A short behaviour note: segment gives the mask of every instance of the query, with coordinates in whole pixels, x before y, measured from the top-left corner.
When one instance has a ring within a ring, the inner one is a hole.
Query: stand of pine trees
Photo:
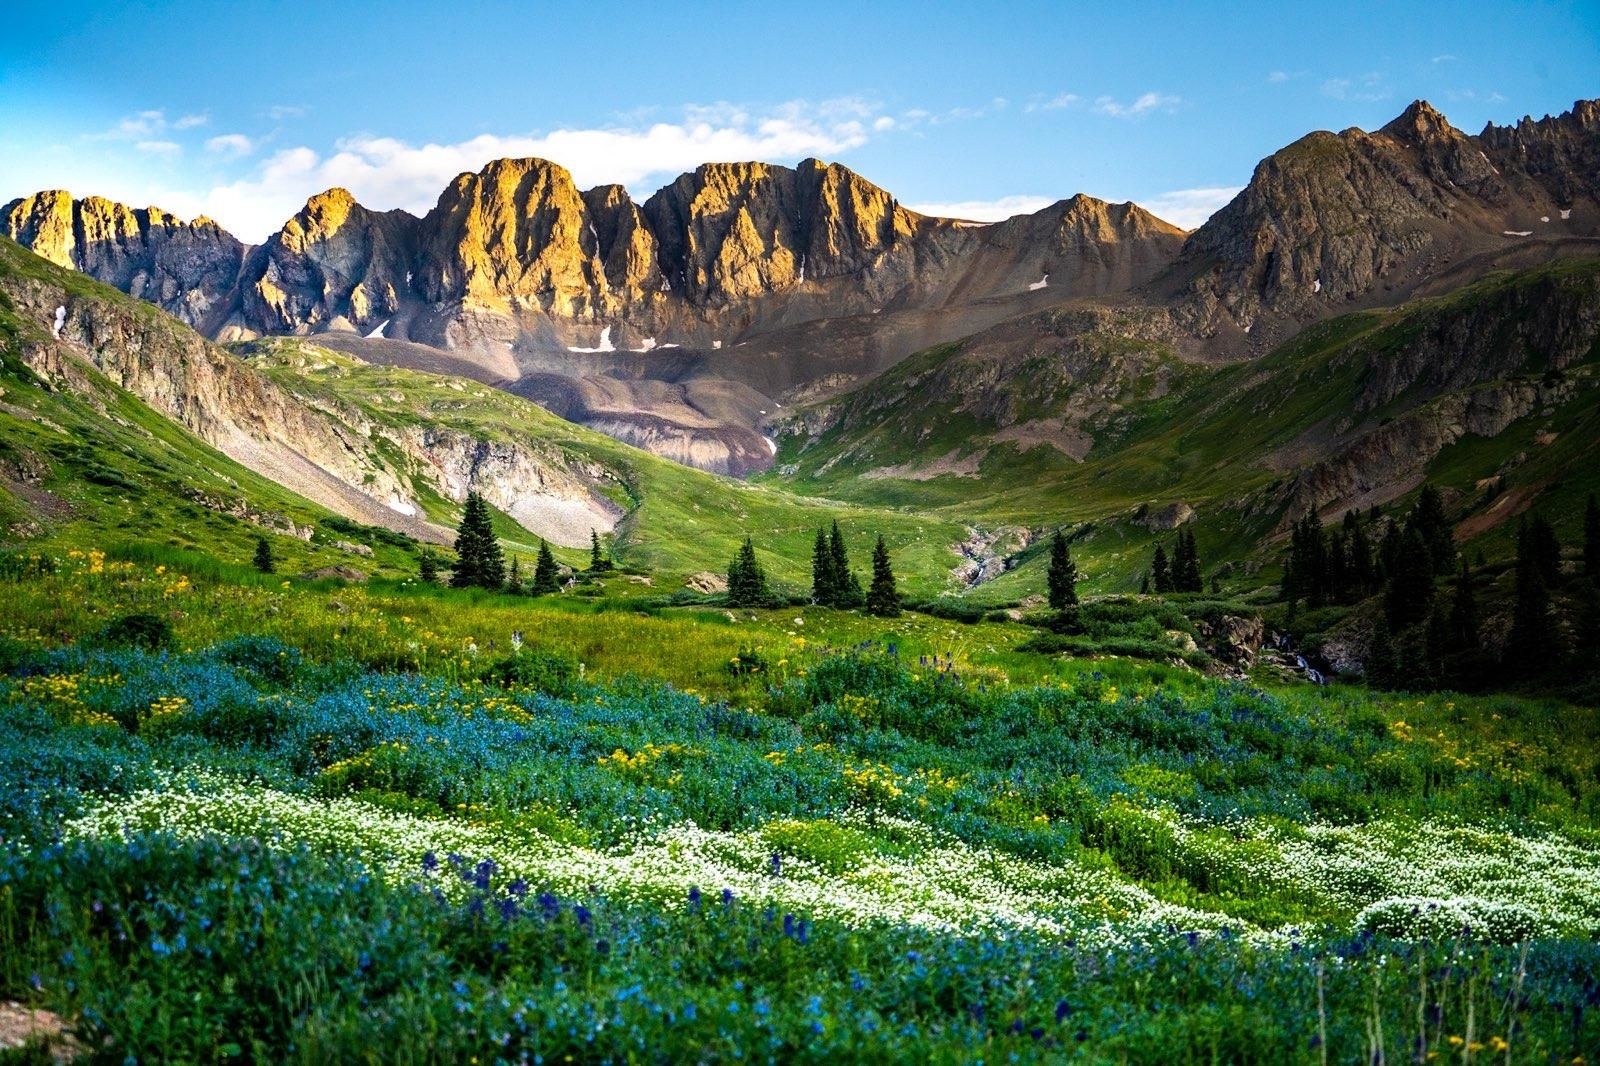
[[[1153,552],[1151,568],[1147,576],[1149,590],[1159,595],[1163,594],[1185,592],[1202,592],[1204,587],[1196,542],[1192,531],[1179,529],[1171,560],[1163,546],[1158,544]],[[1143,578],[1140,591],[1146,590]]]
[[[615,563],[603,553],[600,540],[597,531],[591,528],[591,555],[588,570],[592,573],[602,573],[614,571]]]
[[[493,532],[491,516],[486,503],[477,492],[468,494],[456,542],[457,562],[452,574],[451,585],[458,588],[477,587],[497,590],[503,587],[505,580],[505,565],[502,550]]]
[[[861,606],[865,600],[859,580],[851,569],[839,524],[836,519],[832,524],[831,535],[819,527],[813,546],[812,569],[813,578],[812,599],[817,605],[839,608],[852,608]]]

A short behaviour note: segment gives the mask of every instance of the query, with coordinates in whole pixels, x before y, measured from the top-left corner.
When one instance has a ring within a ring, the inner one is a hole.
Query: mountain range
[[[563,167],[540,159],[503,159],[454,179],[425,216],[368,209],[342,188],[319,193],[263,244],[249,247],[212,222],[51,190],[0,207],[0,231],[36,255],[154,305],[175,321],[116,357],[87,300],[62,299],[55,330],[89,345],[96,367],[255,470],[293,469],[278,481],[337,510],[437,538],[450,501],[490,476],[460,457],[485,445],[480,427],[453,438],[424,419],[401,431],[283,370],[298,364],[356,382],[389,371],[451,376],[464,395],[485,398],[484,385],[683,466],[759,479],[774,491],[929,514],[937,521],[981,528],[968,572],[991,576],[998,544],[1011,544],[1000,572],[1019,571],[1043,515],[1064,510],[1136,543],[1167,514],[1199,513],[1229,545],[1271,534],[1300,513],[1388,503],[1479,442],[1529,431],[1559,463],[1513,495],[1512,513],[1550,492],[1574,491],[1591,450],[1551,426],[1588,417],[1600,319],[1600,102],[1467,135],[1421,100],[1377,131],[1313,132],[1261,161],[1244,190],[1190,234],[1135,206],[1079,196],[994,224],[924,216],[839,164],[706,163],[638,203],[619,185],[580,190]],[[632,514],[617,468],[523,434],[529,457],[493,501],[530,530],[569,543]],[[149,376],[151,352],[165,346],[216,377],[174,394],[170,374]],[[51,326],[56,291],[15,284],[8,291],[19,314]],[[1502,456],[1459,460],[1469,484],[1513,476],[1517,464]],[[541,481],[559,487],[560,507],[520,499]]]

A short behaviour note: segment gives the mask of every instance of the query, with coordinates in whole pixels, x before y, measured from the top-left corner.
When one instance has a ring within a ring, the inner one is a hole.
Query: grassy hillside
[[[775,483],[868,504],[904,505],[921,499],[929,511],[983,524],[1076,530],[1075,548],[1093,591],[1125,591],[1136,587],[1157,536],[1132,519],[1140,509],[1182,501],[1195,508],[1202,553],[1227,583],[1249,585],[1244,569],[1269,576],[1275,559],[1260,546],[1277,531],[1302,473],[1408,418],[1426,420],[1453,404],[1498,399],[1493,387],[1543,389],[1532,411],[1492,437],[1467,432],[1433,456],[1398,453],[1359,503],[1403,504],[1423,475],[1451,491],[1455,515],[1469,532],[1469,550],[1506,553],[1506,518],[1536,504],[1568,539],[1575,536],[1583,499],[1600,485],[1595,419],[1600,416],[1600,349],[1593,325],[1600,302],[1600,260],[1578,260],[1488,278],[1444,297],[1414,301],[1393,310],[1360,312],[1319,324],[1259,361],[1217,369],[1178,365],[1158,342],[1100,337],[1045,338],[1020,346],[1010,338],[978,338],[925,352],[841,401],[796,415],[789,424],[826,426],[812,436],[799,431],[781,437]],[[1043,587],[1036,549],[1017,558],[1018,570],[973,593],[980,599],[1006,600]],[[1092,436],[1092,447],[1077,462],[1051,443],[1005,440],[1007,426],[1050,421],[1058,442],[1078,431]],[[1487,515],[1483,481],[1493,478],[1517,505]],[[941,457],[961,471],[941,474],[929,461]],[[921,465],[916,481],[894,471]],[[1557,348],[1567,365],[1553,370]]]

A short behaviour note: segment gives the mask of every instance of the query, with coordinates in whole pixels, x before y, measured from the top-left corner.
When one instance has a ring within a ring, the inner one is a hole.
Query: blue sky
[[[1576,98],[1600,96],[1600,3],[1384,4],[1037,3],[571,4],[68,3],[13,0],[0,46],[0,201],[52,186],[214,217],[249,241],[263,239],[316,191],[342,183],[370,206],[425,211],[451,176],[500,155],[540,154],[568,166],[582,185],[619,180],[641,197],[700,161],[755,158],[787,163],[812,155],[844,162],[912,205],[984,219],[1033,208],[1077,192],[1142,203],[1180,225],[1195,226],[1246,181],[1256,160],[1314,128],[1378,127],[1418,96],[1429,99],[1463,130],[1566,110]]]

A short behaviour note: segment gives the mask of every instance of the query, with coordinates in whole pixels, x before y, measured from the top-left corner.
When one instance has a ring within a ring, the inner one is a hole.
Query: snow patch
[[[365,336],[369,339],[385,337],[385,331],[391,320],[385,320]]]
[[[412,282],[413,274],[411,271],[407,271],[405,279],[407,285],[409,286]]]
[[[637,352],[647,352],[651,351],[657,347],[656,341],[654,337],[648,337],[643,339],[641,346],[630,350]]]
[[[805,274],[806,258],[804,254],[803,254],[800,260],[798,272],[798,283],[803,284],[805,281]]]
[[[1560,212],[1560,216],[1562,220],[1566,220],[1570,219],[1571,209],[1562,209]]]
[[[416,516],[417,508],[412,504],[401,497],[396,493],[392,493],[387,503],[388,508],[398,513],[408,516]]]
[[[54,321],[52,327],[52,334],[54,338],[59,339],[61,330],[65,323],[67,313],[65,306],[58,306],[55,311]]]
[[[681,346],[677,343],[664,343],[657,346],[662,350],[679,348]]]
[[[1040,281],[1029,284],[1028,289],[1034,291],[1046,288],[1048,285],[1049,273],[1043,275]]]
[[[1507,230],[1503,231],[1503,235],[1509,236],[1524,237],[1531,236],[1533,231],[1530,230],[1516,231]]]
[[[762,436],[771,454],[775,456],[777,454],[778,448],[774,440],[770,437]]]
[[[1540,223],[1549,223],[1550,220],[1549,216],[1540,216]]]
[[[712,345],[713,349],[722,349],[722,341],[719,339],[713,340]]]
[[[594,347],[569,346],[568,350],[575,353],[589,354],[614,352],[616,350],[610,338],[611,326],[606,326],[602,330],[598,345]]]
[[[1321,283],[1320,278],[1314,280],[1313,293],[1320,293],[1322,287]]]

